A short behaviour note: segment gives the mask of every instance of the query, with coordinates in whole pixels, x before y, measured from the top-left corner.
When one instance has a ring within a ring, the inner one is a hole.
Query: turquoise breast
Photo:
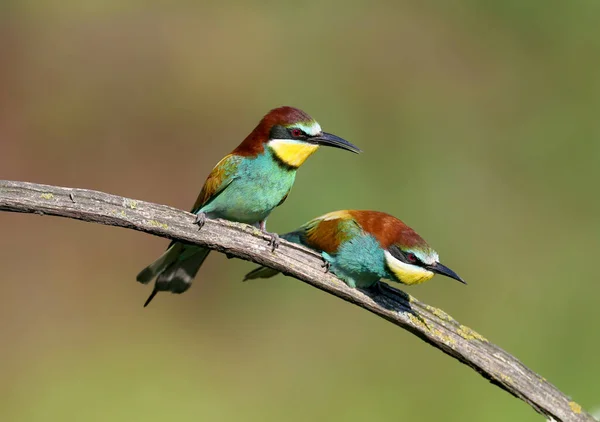
[[[289,192],[294,182],[296,170],[280,165],[273,156],[270,150],[266,147],[265,152],[256,157],[246,158],[238,165],[236,178],[213,200],[200,210],[212,217],[253,224],[265,219],[275,207],[279,205]]]
[[[331,264],[331,270],[340,278],[352,287],[357,287],[361,288],[371,286],[382,278],[387,278],[388,273],[386,268],[384,252],[379,243],[373,236],[366,234],[353,237],[340,245],[338,251],[334,254],[324,256]]]

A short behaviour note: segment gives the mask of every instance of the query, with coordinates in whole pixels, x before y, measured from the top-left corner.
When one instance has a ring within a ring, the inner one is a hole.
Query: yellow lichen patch
[[[125,199],[123,202],[123,204],[125,207],[129,207],[131,209],[136,209],[137,207],[138,201],[133,200],[129,199]]]
[[[579,414],[581,413],[582,409],[580,405],[578,403],[571,401],[570,403],[569,401],[569,406],[574,413]]]
[[[500,376],[501,380],[507,383],[512,383],[512,379],[511,377],[504,374],[500,374]]]
[[[449,315],[440,309],[429,305],[425,305],[425,308],[430,312],[439,318],[446,321],[451,322],[455,322],[455,320]]]
[[[165,223],[162,223],[158,221],[154,220],[149,220],[149,223],[151,226],[158,227],[165,229],[169,228],[167,227],[169,226]]]
[[[408,317],[413,325],[425,331],[429,331],[433,336],[448,346],[452,347],[456,345],[456,340],[450,336],[447,335],[442,331],[434,327],[430,327],[420,316],[409,312],[407,312]]]
[[[421,329],[429,331],[429,327],[422,318],[409,312],[407,313],[408,317],[412,323],[414,325],[421,328]]]
[[[484,337],[470,328],[466,326],[462,325],[460,325],[458,330],[458,334],[462,337],[467,340],[478,340],[482,342],[488,342],[488,340]]]
[[[39,196],[42,198],[48,200],[50,200],[54,198],[54,195],[51,193],[43,193]]]
[[[452,346],[456,345],[456,340],[450,336],[446,335],[440,330],[434,328],[434,329],[431,330],[432,334],[438,338],[447,345]]]

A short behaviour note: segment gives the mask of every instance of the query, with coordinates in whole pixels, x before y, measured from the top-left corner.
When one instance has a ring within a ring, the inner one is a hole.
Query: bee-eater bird
[[[285,201],[293,185],[297,169],[321,146],[336,147],[357,153],[361,150],[342,138],[322,131],[321,126],[306,113],[296,108],[284,106],[270,111],[240,145],[218,163],[209,175],[191,211],[196,215],[196,223],[201,228],[207,218],[218,218],[255,225],[270,236],[270,244],[275,250],[279,237],[275,234],[266,232],[266,220],[273,209]],[[173,241],[164,254],[138,274],[137,281],[146,284],[156,277],[154,289],[144,306],[148,305],[158,291],[181,293],[186,291],[209,253],[209,249]]]
[[[415,285],[429,280],[436,274],[442,274],[466,284],[456,273],[440,263],[438,255],[415,231],[398,219],[386,213],[374,211],[342,210],[329,213],[311,220],[295,231],[280,236],[291,242],[301,244],[309,248],[320,252],[329,270],[352,288],[369,288],[377,284],[382,278],[408,285]],[[266,267],[259,267],[246,275],[244,280],[273,277],[279,271]]]

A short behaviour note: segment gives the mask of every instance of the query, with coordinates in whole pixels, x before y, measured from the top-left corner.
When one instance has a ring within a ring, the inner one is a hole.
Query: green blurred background
[[[469,281],[468,287],[441,277],[407,291],[427,303],[440,307],[512,353],[590,411],[600,406],[597,256],[600,244],[598,183],[600,176],[600,55],[599,2],[585,1],[324,1],[312,3],[79,0],[3,0],[0,4],[0,178],[88,188],[189,209],[213,164],[237,145],[269,109],[284,104],[303,108],[325,128],[361,146],[363,156],[322,149],[302,167],[289,200],[271,216],[269,229],[283,233],[324,212],[346,208],[384,210],[401,218],[435,246],[445,263]],[[147,310],[141,307],[151,288],[134,282],[137,272],[161,253],[168,241],[136,232],[56,218],[1,213],[0,380],[0,421],[380,421],[397,420],[540,421],[541,417],[464,366],[389,323],[293,279],[283,277],[243,284],[239,280],[253,265],[213,254],[186,295],[160,295]]]

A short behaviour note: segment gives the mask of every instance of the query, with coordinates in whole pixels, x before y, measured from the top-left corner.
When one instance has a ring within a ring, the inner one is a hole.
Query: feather
[[[192,209],[192,213],[196,213],[204,206],[219,195],[236,177],[236,170],[243,158],[235,155],[229,154],[222,159],[213,169],[209,175]]]

